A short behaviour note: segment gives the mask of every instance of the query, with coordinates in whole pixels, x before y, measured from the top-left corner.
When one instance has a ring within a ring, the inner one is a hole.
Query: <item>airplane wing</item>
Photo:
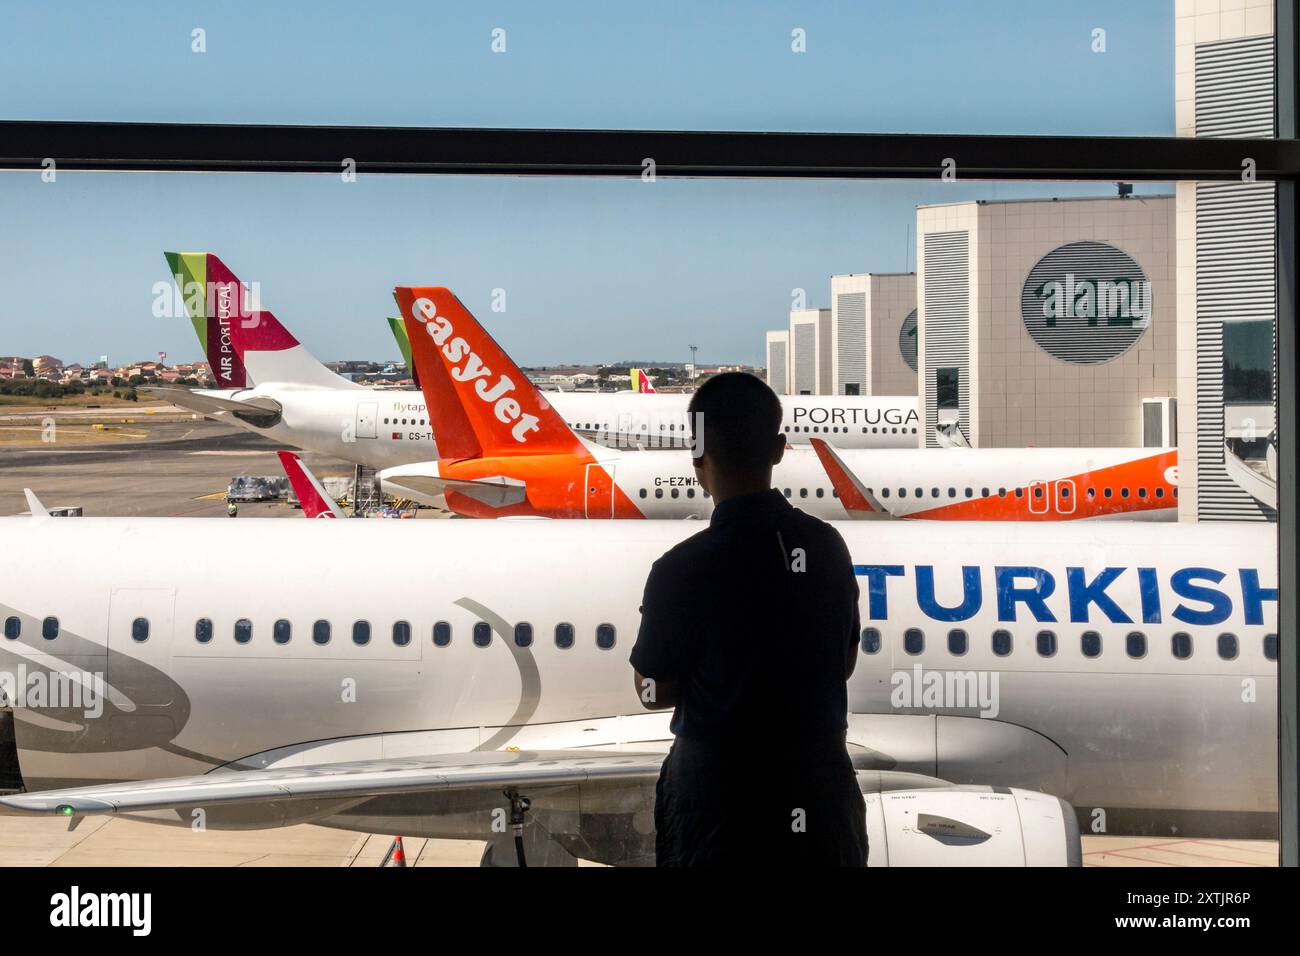
[[[157,387],[143,387],[138,390],[150,396],[162,399],[180,407],[215,417],[232,414],[255,425],[268,427],[277,423],[283,410],[280,403],[266,396],[250,396],[245,399],[225,398],[181,388]]]
[[[810,442],[819,458],[838,496],[850,517],[854,519],[890,519],[895,518],[845,465],[833,448],[820,438],[811,438]]]
[[[525,501],[526,489],[524,482],[505,476],[490,476],[473,480],[448,478],[436,475],[397,471],[391,474],[386,471],[380,474],[381,482],[401,488],[408,488],[424,495],[435,496],[453,492],[462,494],[490,507],[504,507]]]
[[[34,792],[0,797],[0,807],[23,812],[68,816],[122,813],[174,808],[300,799],[363,798],[389,794],[569,785],[601,782],[653,784],[659,773],[665,754],[603,751],[508,751],[475,752],[438,756],[384,759],[243,771],[219,771],[203,775]]]

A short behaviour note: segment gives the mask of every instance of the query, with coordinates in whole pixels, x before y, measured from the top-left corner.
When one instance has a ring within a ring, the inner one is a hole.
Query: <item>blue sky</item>
[[[1173,0],[1049,2],[1030,0],[676,4],[534,3],[318,3],[6,4],[0,12],[0,118],[154,121],[1169,135],[1173,132]],[[197,357],[188,328],[149,315],[150,287],[165,276],[163,249],[215,250],[244,278],[261,282],[264,302],[323,358],[396,355],[382,324],[395,282],[443,282],[458,290],[524,363],[685,357],[688,341],[701,345],[701,360],[760,360],[762,329],[783,325],[792,287],[807,288],[811,305],[827,305],[831,273],[900,270],[913,205],[954,199],[1110,192],[1110,187],[943,183],[585,181],[371,176],[346,185],[336,176],[63,174],[51,185],[31,173],[0,173],[0,354],[49,352],[66,359],[136,358],[164,349],[174,359]],[[493,288],[506,289],[507,312],[485,312]],[[191,53],[191,30],[206,30],[207,53]],[[806,31],[807,53],[790,51],[794,28]],[[490,51],[495,28],[505,29],[506,53]],[[1106,53],[1091,51],[1096,28],[1105,30]]]

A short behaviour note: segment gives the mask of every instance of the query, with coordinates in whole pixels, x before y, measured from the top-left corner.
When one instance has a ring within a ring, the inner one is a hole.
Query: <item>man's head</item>
[[[693,432],[696,474],[705,489],[717,499],[770,487],[772,467],[781,461],[786,442],[781,431],[782,411],[778,397],[761,379],[747,373],[734,372],[720,374],[706,381],[693,395],[688,408]]]

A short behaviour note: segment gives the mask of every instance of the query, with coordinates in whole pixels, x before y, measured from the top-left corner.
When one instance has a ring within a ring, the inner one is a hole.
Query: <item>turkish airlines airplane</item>
[[[249,290],[214,253],[167,253],[166,257],[183,306],[192,321],[220,389],[207,390],[155,387],[147,391],[183,407],[264,435],[274,441],[379,469],[426,459],[437,453],[427,410],[420,392],[363,388],[326,368],[270,313],[253,300]],[[598,443],[621,447],[685,447],[687,394],[626,391],[615,393],[553,392],[554,405],[575,431]],[[811,434],[826,434],[839,447],[915,447],[919,425],[916,397],[797,396],[786,400],[786,427],[793,443],[806,442]]]
[[[472,517],[533,516],[560,518],[676,518],[708,516],[713,504],[695,476],[690,455],[682,450],[644,450],[625,455],[581,438],[456,297],[447,288],[398,288],[395,293],[407,327],[411,353],[429,409],[441,459],[391,467],[379,472],[385,491]],[[1109,516],[1169,520],[1176,518],[1176,449],[845,449],[835,461],[874,489],[847,497],[846,484],[811,449],[791,448],[774,472],[773,484],[812,515],[831,520],[852,516],[1008,520],[1060,520]],[[864,508],[857,504],[864,495],[877,506]]]
[[[574,856],[612,864],[646,863],[653,857],[653,785],[670,738],[667,712],[643,712],[627,661],[650,563],[696,530],[691,523],[286,521],[126,518],[54,519],[34,505],[32,517],[0,517],[0,691],[16,745],[0,762],[20,770],[26,791],[0,796],[0,810],[70,817],[112,813],[180,827],[263,828],[310,822],[342,829],[489,842],[484,864],[507,865],[514,849],[501,822],[512,809],[522,817],[529,860],[572,864]],[[1078,865],[1080,832],[1266,838],[1277,830],[1276,528],[1255,523],[1022,525],[1013,536],[990,522],[918,524],[839,524],[861,584],[861,657],[849,685],[849,746],[867,802],[872,865]],[[210,545],[177,562],[169,543],[201,538]],[[755,765],[754,787],[780,768]],[[351,562],[340,579],[340,555],[375,557]]]

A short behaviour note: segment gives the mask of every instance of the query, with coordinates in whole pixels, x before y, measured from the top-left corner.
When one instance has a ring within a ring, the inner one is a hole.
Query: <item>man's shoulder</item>
[[[688,570],[693,562],[710,552],[717,544],[716,535],[710,535],[710,529],[706,526],[696,533],[676,544],[654,562],[654,569],[667,572],[679,569]]]
[[[837,528],[828,522],[805,512],[796,507],[791,509],[792,515],[790,519],[801,534],[834,548],[847,559],[849,555],[847,544]]]

